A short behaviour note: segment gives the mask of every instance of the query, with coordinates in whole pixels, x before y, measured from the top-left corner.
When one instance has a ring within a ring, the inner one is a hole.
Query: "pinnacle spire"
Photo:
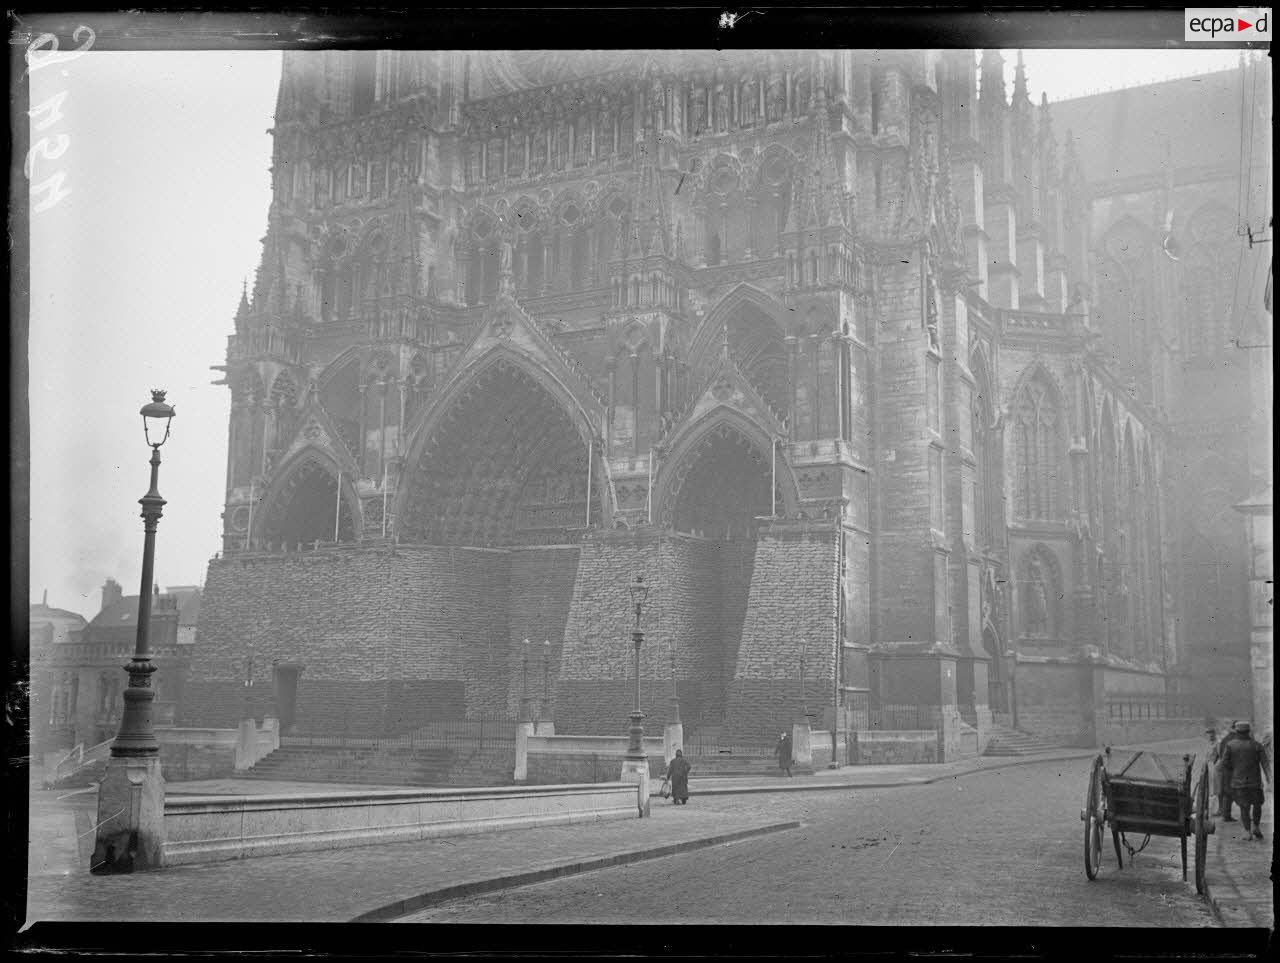
[[[1002,106],[1007,105],[1003,69],[1003,58],[998,50],[989,48],[983,51],[980,69],[981,73],[979,98],[981,103],[988,105],[998,103]]]
[[[1051,183],[1058,176],[1057,139],[1052,126],[1052,118],[1046,94],[1042,93],[1039,115],[1038,137],[1042,168],[1044,172],[1043,184]]]
[[[1020,48],[1017,53],[1016,60],[1013,100],[1016,105],[1025,100],[1029,102],[1029,97],[1027,83],[1027,77],[1023,57],[1023,53]]]
[[[236,329],[238,333],[243,333],[247,326],[251,309],[248,294],[247,276],[242,283],[242,292],[240,301],[236,311],[234,320]]]
[[[659,137],[656,131],[651,131],[643,148],[644,155],[639,174],[639,188],[633,208],[632,243],[632,255],[638,258],[646,255],[670,255],[672,247],[669,229],[669,214],[658,164]]]

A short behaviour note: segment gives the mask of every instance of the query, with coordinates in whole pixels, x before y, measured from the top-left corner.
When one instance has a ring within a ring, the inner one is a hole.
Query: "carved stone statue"
[[[696,135],[705,132],[706,126],[705,94],[703,89],[696,87],[691,98],[692,104],[691,123],[692,133]]]
[[[784,80],[779,76],[775,75],[769,79],[767,94],[767,120],[771,123],[781,120],[785,112],[786,98]]]

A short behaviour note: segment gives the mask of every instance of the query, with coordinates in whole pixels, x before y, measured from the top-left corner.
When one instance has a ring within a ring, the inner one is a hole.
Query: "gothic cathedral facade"
[[[951,747],[1003,720],[1058,739],[1093,744],[1115,698],[1166,701],[1186,663],[1175,584],[1179,539],[1173,491],[1184,463],[1171,424],[1181,335],[1133,320],[1160,297],[1178,299],[1179,267],[1161,255],[1158,224],[1121,239],[1099,223],[1075,140],[1061,135],[1048,104],[1032,104],[1020,63],[1010,92],[998,52],[864,51],[489,53],[286,51],[274,127],[273,196],[260,271],[239,305],[223,371],[232,396],[223,550],[210,565],[184,716],[190,724],[233,725],[247,671],[265,698],[273,661],[298,666],[297,725],[301,730],[396,734],[440,718],[547,718],[562,732],[622,733],[634,693],[628,584],[640,573],[649,585],[640,672],[644,713],[657,724],[679,706],[685,725],[761,742],[806,713],[818,728],[939,728]],[[1110,270],[1140,249],[1145,276]]]

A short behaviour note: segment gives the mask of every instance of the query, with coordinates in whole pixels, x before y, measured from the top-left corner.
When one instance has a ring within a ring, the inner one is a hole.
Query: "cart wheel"
[[[1103,759],[1100,755],[1095,758],[1090,777],[1082,815],[1085,824],[1084,833],[1084,854],[1086,875],[1089,880],[1094,880],[1098,873],[1101,862],[1103,824],[1105,820],[1102,795],[1102,773],[1104,765]]]
[[[1209,809],[1209,795],[1210,775],[1207,761],[1202,764],[1198,787],[1195,796],[1195,814],[1193,827],[1195,835],[1195,879],[1197,894],[1203,896],[1207,892],[1206,879],[1207,840],[1212,824],[1212,816]]]

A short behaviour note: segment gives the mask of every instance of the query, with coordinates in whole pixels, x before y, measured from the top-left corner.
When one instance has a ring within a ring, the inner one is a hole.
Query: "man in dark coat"
[[[778,759],[779,768],[784,771],[789,778],[792,774],[791,772],[792,762],[792,740],[789,733],[781,733],[780,737],[775,751]]]
[[[1268,785],[1271,780],[1270,764],[1263,746],[1252,738],[1250,723],[1238,722],[1235,727],[1237,737],[1227,744],[1223,758],[1224,780],[1229,780],[1232,796],[1240,808],[1240,818],[1247,837],[1262,841],[1263,837],[1260,827],[1261,811],[1264,799],[1263,780],[1264,772]]]
[[[1223,770],[1223,761],[1226,747],[1236,736],[1235,727],[1240,720],[1234,720],[1217,746],[1215,754],[1211,757],[1211,762],[1215,767],[1219,787],[1220,817],[1224,822],[1235,822],[1231,814],[1232,800],[1230,778]]]
[[[676,749],[675,754],[668,767],[668,776],[670,783],[672,799],[674,804],[687,804],[689,794],[688,787],[688,776],[692,766],[683,756],[682,749]]]

